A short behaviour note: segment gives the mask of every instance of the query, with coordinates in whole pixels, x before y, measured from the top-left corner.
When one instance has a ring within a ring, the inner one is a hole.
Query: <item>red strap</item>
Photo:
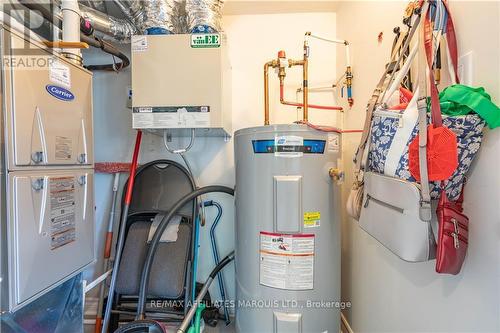
[[[442,119],[440,106],[438,92],[435,82],[434,76],[432,68],[433,62],[433,33],[431,25],[430,16],[430,12],[428,11],[426,16],[424,19],[424,44],[426,56],[427,61],[429,69],[429,77],[431,94],[431,108],[432,122],[435,127],[442,127]]]
[[[424,42],[427,60],[430,74],[431,106],[432,122],[436,128],[442,126],[442,119],[438,91],[436,86],[432,69],[433,61],[433,31],[430,19],[430,13],[429,11],[424,19]],[[447,0],[442,0],[443,3],[447,12],[447,22],[446,31],[449,51],[452,64],[454,69],[455,79],[457,83],[459,82],[458,73],[458,54],[456,36],[453,22],[448,5]]]
[[[450,54],[451,60],[454,68],[455,74],[455,79],[458,84],[460,81],[458,75],[458,50],[456,37],[454,25],[452,18],[451,13],[449,9],[447,0],[443,0],[444,5],[446,9],[448,15],[447,20],[447,29],[446,33],[447,35],[448,47]]]

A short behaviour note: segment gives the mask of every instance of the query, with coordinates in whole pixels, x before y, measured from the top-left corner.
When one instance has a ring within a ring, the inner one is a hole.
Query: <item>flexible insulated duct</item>
[[[122,19],[105,13],[105,5],[100,0],[91,7],[86,5],[93,0],[79,0],[81,16],[90,21],[95,30],[120,42],[128,42],[131,35],[138,34],[171,33],[175,34],[203,32],[214,32],[221,31],[221,23],[223,0],[113,0],[114,4],[122,11],[126,18]],[[61,0],[50,1],[57,7],[61,4]]]
[[[146,0],[148,1],[134,0],[130,1],[126,0],[114,0],[114,3],[119,7],[126,17],[136,25],[141,34],[167,33],[188,33],[187,21],[186,4],[185,0]]]
[[[187,22],[188,20],[189,32],[193,33],[216,32],[221,31],[222,8],[225,0],[186,0]]]
[[[119,41],[127,41],[131,35],[138,33],[136,27],[128,21],[124,19],[120,19],[106,14],[84,5],[80,4],[80,8],[81,16],[89,21],[93,25],[94,29]]]
[[[168,33],[178,34],[196,32],[212,32],[221,31],[221,23],[223,0],[113,0],[126,17],[128,21],[133,23],[137,28],[141,34]]]

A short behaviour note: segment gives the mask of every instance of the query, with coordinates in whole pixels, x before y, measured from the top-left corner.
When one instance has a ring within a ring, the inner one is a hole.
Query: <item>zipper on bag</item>
[[[462,230],[464,232],[468,233],[468,227],[466,226],[462,223],[454,218],[450,218],[450,220],[445,222],[448,223],[446,224],[453,225],[453,229],[455,233],[460,234],[460,230]]]
[[[373,201],[378,204],[402,214],[404,211],[405,210],[396,206],[385,202],[375,198],[367,194],[367,197],[364,204],[364,208],[367,208],[369,204],[370,201]]]
[[[459,234],[455,233],[456,232],[445,231],[444,233],[449,236],[453,238],[454,242],[454,246],[456,250],[457,249],[460,247],[460,242],[458,241],[461,241],[466,244],[468,244],[468,242],[464,237]]]

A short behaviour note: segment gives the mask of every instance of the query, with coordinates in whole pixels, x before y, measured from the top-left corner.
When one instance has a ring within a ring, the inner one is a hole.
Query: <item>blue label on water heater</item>
[[[323,154],[325,149],[326,141],[324,140],[310,140],[304,139],[302,145],[281,145],[277,144],[275,139],[271,139],[267,140],[252,140],[253,149],[254,153],[264,153],[287,152],[298,152],[306,154]]]
[[[64,101],[70,101],[74,100],[75,96],[72,92],[64,88],[58,86],[52,85],[46,85],[46,89],[49,94],[58,99]]]

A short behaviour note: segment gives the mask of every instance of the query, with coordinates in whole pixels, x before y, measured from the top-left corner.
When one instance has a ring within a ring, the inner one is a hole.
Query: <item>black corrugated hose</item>
[[[96,70],[100,70],[119,71],[129,66],[130,62],[127,56],[120,51],[109,43],[95,36],[87,36],[82,33],[80,38],[82,42],[84,42],[94,47],[98,48],[107,53],[120,59],[121,62],[102,65],[88,65],[84,67],[92,71]]]
[[[196,198],[202,195],[215,192],[226,193],[234,196],[234,189],[224,186],[219,186],[215,185],[213,186],[208,186],[197,189],[181,198],[172,208],[166,216],[162,219],[157,228],[151,241],[146,257],[143,268],[140,285],[139,286],[139,297],[137,307],[136,319],[144,319],[147,294],[147,287],[154,257],[162,235],[171,219],[177,212],[180,209],[187,203]]]

